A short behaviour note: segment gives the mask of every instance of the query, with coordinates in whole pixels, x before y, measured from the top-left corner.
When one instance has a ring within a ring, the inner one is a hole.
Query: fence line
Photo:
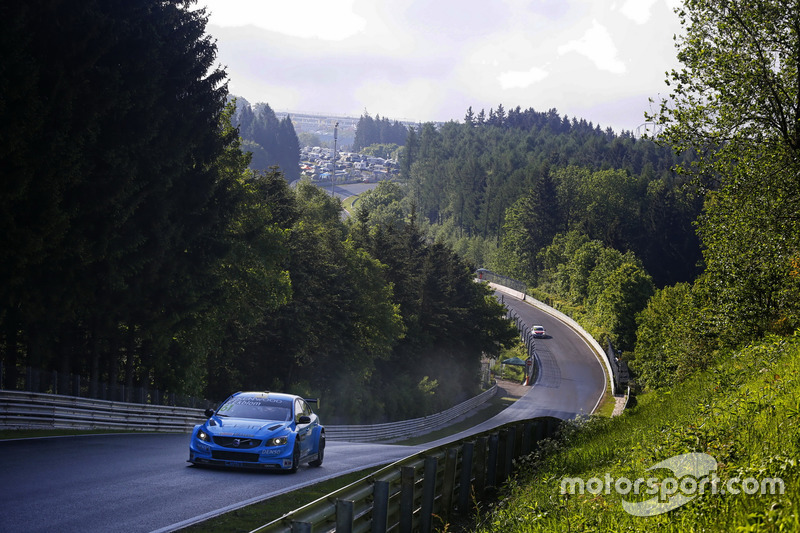
[[[8,374],[0,361],[0,389],[69,396],[128,403],[162,405],[199,408],[204,409],[213,405],[211,401],[203,399],[171,393],[164,393],[158,389],[152,389],[145,386],[135,387],[127,387],[123,384],[115,383],[98,382],[73,373],[62,373],[55,371],[44,371],[31,367],[25,367],[24,372],[18,381],[4,386]]]
[[[615,349],[610,339],[607,341],[607,347],[605,354],[611,368],[614,382],[618,391],[624,390],[628,386],[630,379],[629,369],[626,361],[621,359],[618,352]]]
[[[30,392],[0,390],[0,429],[40,429],[51,428],[108,429],[177,432],[188,431],[203,420],[203,410],[194,408],[130,403]]]
[[[418,531],[424,533],[439,529],[455,516],[469,515],[474,499],[480,499],[489,494],[511,476],[515,459],[531,453],[539,441],[552,435],[560,428],[561,421],[550,416],[510,423],[436,448],[423,451],[386,467],[366,477],[256,529],[252,533],[281,533],[321,531],[354,532]]]
[[[73,428],[82,429],[109,429],[176,432],[188,432],[206,418],[203,409],[120,402],[28,392],[0,390],[0,429],[15,429]],[[498,388],[495,384],[492,388],[445,411],[424,417],[390,423],[369,425],[333,425],[325,427],[327,438],[333,440],[351,440],[360,442],[385,441],[426,433],[452,421],[485,403],[497,394]]]

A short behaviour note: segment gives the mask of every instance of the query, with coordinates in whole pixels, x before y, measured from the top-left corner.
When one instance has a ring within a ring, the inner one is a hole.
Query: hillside
[[[742,349],[709,370],[672,389],[639,395],[638,404],[619,417],[585,419],[567,423],[559,438],[544,443],[540,452],[521,464],[517,479],[506,486],[498,503],[488,508],[479,506],[476,531],[504,533],[543,531],[669,531],[673,532],[800,531],[800,423],[800,337],[770,337]],[[622,502],[641,502],[654,497],[642,483],[637,497],[632,487],[619,479],[634,480],[655,478],[655,496],[665,495],[664,502],[679,505],[682,494],[691,500],[673,510],[649,516],[635,516],[623,508]],[[701,474],[651,468],[662,461],[690,452],[709,454],[715,462],[712,469]],[[575,477],[585,481],[583,493],[575,485],[575,490],[562,491],[562,482]],[[679,480],[677,486],[670,484],[672,478]],[[592,478],[602,480],[592,485]]]

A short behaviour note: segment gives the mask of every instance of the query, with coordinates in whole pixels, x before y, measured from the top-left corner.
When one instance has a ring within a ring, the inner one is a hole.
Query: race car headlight
[[[267,440],[265,444],[267,446],[282,446],[288,443],[288,436],[280,436],[282,437],[277,437],[270,439]]]
[[[196,435],[199,440],[207,442],[211,442],[211,438],[210,437],[205,431],[201,430],[200,429]]]

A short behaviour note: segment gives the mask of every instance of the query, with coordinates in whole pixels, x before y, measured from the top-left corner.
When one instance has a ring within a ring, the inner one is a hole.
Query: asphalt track
[[[301,467],[295,476],[275,473],[205,469],[187,466],[189,436],[177,434],[129,434],[47,438],[0,441],[0,483],[4,493],[0,521],[0,532],[121,532],[125,533],[171,531],[208,517],[368,466],[396,461],[425,449],[492,428],[509,421],[540,416],[553,416],[565,419],[592,412],[605,388],[606,379],[602,366],[588,346],[573,330],[553,317],[508,294],[502,294],[505,303],[516,311],[526,325],[541,324],[546,328],[549,337],[535,341],[541,366],[538,380],[522,398],[490,420],[462,433],[420,447],[328,441],[324,463],[321,468]]]

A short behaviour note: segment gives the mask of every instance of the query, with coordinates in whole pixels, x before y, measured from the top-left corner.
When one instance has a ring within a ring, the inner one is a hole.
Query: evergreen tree
[[[220,134],[219,126],[226,93],[223,71],[213,68],[216,48],[204,31],[206,20],[204,10],[190,10],[184,1],[54,3],[43,6],[23,4],[5,6],[3,19],[3,56],[9,59],[7,72],[23,83],[24,91],[10,90],[2,108],[1,146],[4,177],[2,233],[6,239],[0,262],[4,278],[0,316],[8,339],[3,354],[4,366],[13,372],[24,354],[26,363],[70,371],[89,371],[95,379],[103,372],[118,372],[118,355],[125,353],[127,379],[147,382],[158,354],[170,344],[174,327],[208,304],[207,286],[203,281],[224,249],[216,239],[226,222],[226,210],[230,200],[214,164],[232,138]],[[35,339],[23,355],[19,350],[25,339]],[[17,85],[4,77],[4,88]]]

